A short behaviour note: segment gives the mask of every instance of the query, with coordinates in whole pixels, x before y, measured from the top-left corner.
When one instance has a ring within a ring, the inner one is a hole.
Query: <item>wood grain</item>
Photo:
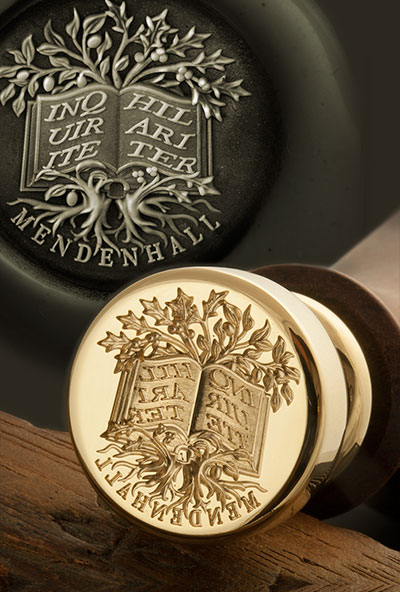
[[[102,592],[199,591],[272,592],[340,590],[367,592],[400,591],[400,553],[388,549],[363,535],[333,527],[300,513],[284,525],[270,532],[263,532],[222,545],[204,546],[179,545],[148,535],[125,523],[98,503],[96,496],[79,466],[68,434],[37,428],[22,420],[0,413],[0,582],[0,591],[25,592]]]

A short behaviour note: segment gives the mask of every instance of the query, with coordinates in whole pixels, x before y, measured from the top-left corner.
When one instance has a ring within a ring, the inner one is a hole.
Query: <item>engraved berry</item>
[[[73,190],[68,193],[66,198],[66,202],[68,206],[73,207],[77,204],[78,200],[78,193],[75,191]]]
[[[148,167],[146,170],[146,171],[149,175],[154,177],[156,176],[158,171],[157,167],[153,167]]]
[[[26,70],[20,70],[16,76],[16,77],[18,81],[22,81],[27,80],[27,79],[29,76],[29,72]]]
[[[145,180],[144,175],[144,171],[142,170],[136,170],[132,172],[132,177],[136,179],[138,183],[143,183]]]
[[[185,73],[184,77],[187,81],[188,80],[192,79],[194,74],[193,71],[189,70]]]
[[[100,44],[102,40],[102,39],[100,35],[93,35],[88,39],[87,43],[88,47],[94,49],[92,48],[97,48]]]
[[[159,59],[160,63],[166,63],[168,61],[168,57],[165,53],[164,55],[161,55]]]
[[[54,79],[51,75],[47,75],[43,81],[43,87],[46,92],[50,92],[54,89],[55,83]]]
[[[159,61],[160,57],[160,56],[155,49],[151,54],[150,56],[152,61]]]
[[[156,49],[156,53],[160,56],[164,55],[166,54],[166,50],[162,47],[160,47]]]
[[[140,52],[136,52],[138,53],[135,53],[134,58],[137,63],[143,63],[145,59],[144,54]]]
[[[204,91],[209,91],[211,88],[211,86],[207,78],[203,77],[199,79],[198,84],[200,88]]]
[[[77,84],[78,88],[84,88],[87,84],[87,80],[85,75],[82,71],[78,76],[77,80]]]

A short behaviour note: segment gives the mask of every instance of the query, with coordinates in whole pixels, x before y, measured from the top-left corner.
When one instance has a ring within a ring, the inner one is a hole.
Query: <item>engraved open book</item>
[[[190,98],[185,98],[150,85],[134,84],[120,91],[110,86],[92,84],[86,89],[78,89],[58,95],[38,95],[36,102],[29,101],[25,135],[25,148],[21,184],[21,191],[43,190],[47,185],[36,175],[44,170],[67,172],[73,171],[83,160],[95,160],[101,162],[116,175],[128,173],[133,166],[156,167],[167,174],[209,176],[211,172],[211,126],[199,105],[193,106]]]
[[[155,360],[135,361],[132,366],[121,373],[118,387],[107,430],[102,436],[108,440],[121,442],[128,441],[133,427],[153,431],[160,425],[165,429],[171,427],[177,429],[188,438],[193,434],[204,432],[210,432],[218,436],[223,450],[243,450],[248,453],[249,461],[240,463],[240,471],[252,475],[259,475],[264,438],[270,398],[263,388],[250,383],[231,370],[221,365],[213,364],[203,368],[195,361],[188,357],[178,357],[165,360]]]

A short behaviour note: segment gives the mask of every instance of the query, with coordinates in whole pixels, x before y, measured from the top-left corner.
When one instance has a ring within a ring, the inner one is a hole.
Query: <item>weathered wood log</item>
[[[99,504],[95,494],[78,464],[68,434],[37,428],[22,420],[0,413],[0,586],[0,591],[25,592],[69,592],[74,589],[84,592],[198,591],[202,590],[246,592],[255,590],[266,592],[341,590],[356,592],[400,590],[400,553],[390,550],[361,534],[333,527],[301,513],[271,532],[262,532],[221,545],[203,546],[186,546],[155,538],[129,525]]]

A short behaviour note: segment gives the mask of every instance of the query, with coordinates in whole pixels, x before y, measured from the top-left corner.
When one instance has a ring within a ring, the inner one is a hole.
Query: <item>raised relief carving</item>
[[[21,192],[40,192],[44,197],[20,196],[10,204],[24,207],[16,217],[19,226],[20,217],[34,213],[33,226],[52,233],[57,239],[62,257],[72,241],[78,241],[80,252],[87,244],[93,256],[104,246],[120,255],[123,247],[143,249],[148,242],[160,241],[166,246],[172,233],[183,236],[176,221],[184,221],[197,227],[202,216],[211,228],[204,212],[218,212],[211,199],[220,193],[215,186],[212,168],[212,120],[222,121],[226,99],[238,100],[250,94],[242,86],[242,80],[227,81],[226,68],[235,61],[224,56],[221,49],[207,54],[205,44],[209,36],[193,27],[182,35],[167,22],[167,10],[138,24],[127,12],[125,2],[118,4],[106,0],[106,11],[82,19],[76,9],[64,32],[56,32],[49,20],[44,30],[45,42],[36,45],[31,34],[24,40],[20,49],[10,51],[16,65],[0,67],[0,78],[7,78],[9,83],[0,94],[2,105],[10,101],[16,116],[27,115],[21,183]],[[63,228],[66,236],[58,234]]]
[[[98,451],[97,466],[117,492],[134,507],[142,512],[147,504],[159,520],[169,515],[172,524],[179,524],[183,516],[192,526],[201,525],[201,514],[208,518],[208,524],[222,523],[224,511],[231,521],[243,505],[250,512],[259,505],[254,491],[266,492],[260,483],[260,470],[269,409],[276,413],[284,401],[290,406],[294,395],[292,384],[300,381],[300,370],[288,364],[293,357],[280,335],[274,343],[269,339],[271,328],[268,319],[256,330],[250,304],[243,312],[228,300],[229,291],[217,292],[212,290],[200,311],[193,298],[178,288],[176,298],[163,304],[156,298],[149,301],[141,300],[143,315],[139,317],[132,311],[118,318],[125,330],[131,332],[132,336],[123,331],[118,335],[109,332],[99,344],[108,352],[117,351],[115,372],[121,375],[107,429],[102,435],[110,444]]]

